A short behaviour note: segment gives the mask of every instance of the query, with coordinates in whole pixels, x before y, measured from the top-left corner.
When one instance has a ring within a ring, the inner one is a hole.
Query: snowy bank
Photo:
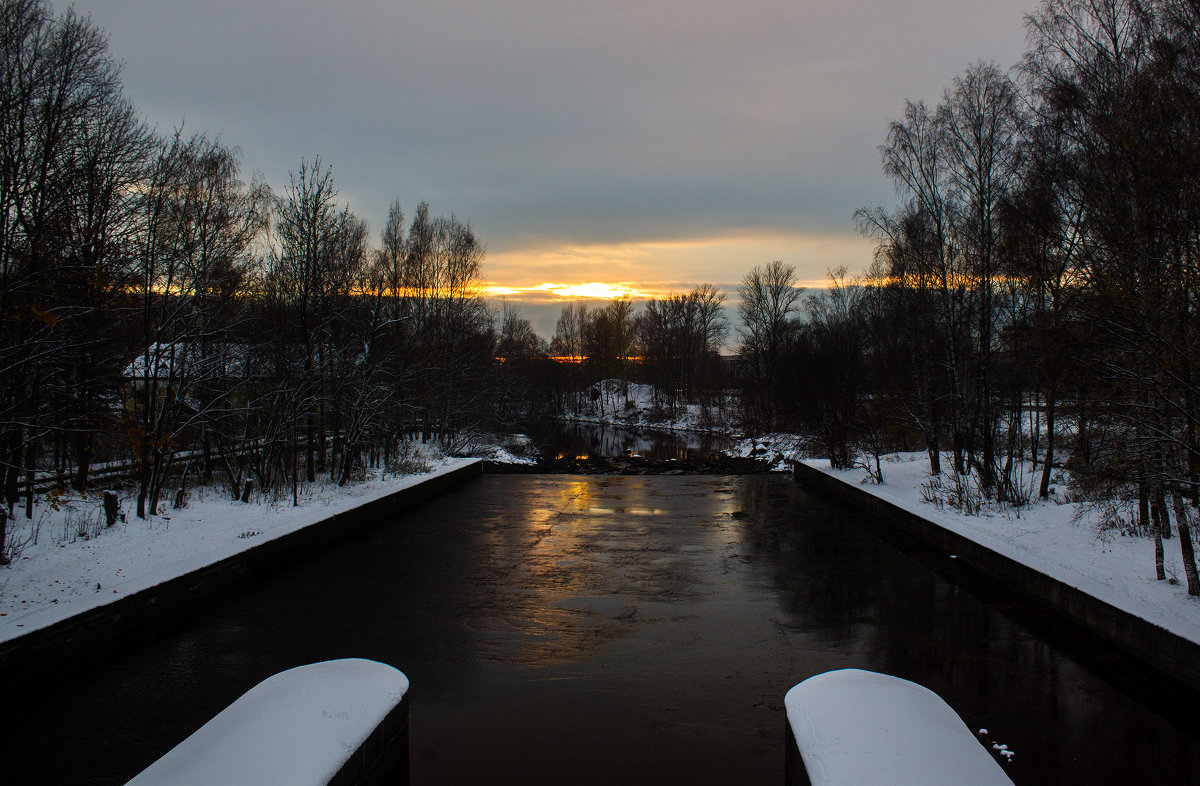
[[[265,679],[128,783],[138,786],[157,784],[274,784],[293,786],[328,784],[338,778],[357,783],[398,749],[401,759],[407,742],[407,707],[403,702],[410,683],[403,673],[383,663],[360,659],[342,659],[293,668]]]
[[[884,483],[871,483],[863,469],[832,470],[827,462],[808,460],[795,464],[798,483],[819,487],[901,528],[1069,618],[1161,670],[1196,687],[1200,687],[1200,602],[1187,596],[1184,586],[1155,580],[1152,544],[1147,539],[1101,531],[1078,505],[1053,495],[1050,500],[1036,500],[1020,508],[969,515],[924,501],[929,495],[926,458],[924,453],[891,455],[883,466]],[[1168,549],[1168,575],[1182,575],[1182,562],[1176,550]]]
[[[12,565],[0,570],[0,673],[14,679],[41,668],[49,661],[117,642],[122,635],[171,616],[179,608],[369,524],[402,512],[481,473],[479,459],[449,459],[427,474],[372,479],[347,487],[316,487],[298,508],[288,503],[263,505],[209,499],[192,501],[186,508],[146,521],[131,518],[86,539],[26,547]]]
[[[663,403],[652,385],[615,379],[607,379],[594,383],[571,411],[562,416],[562,420],[632,429],[644,428],[663,431],[677,431],[726,434],[729,430],[733,407],[727,396],[710,408],[694,403],[684,403],[672,408]]]
[[[1012,786],[1012,782],[950,706],[928,688],[896,677],[855,669],[846,669],[819,674],[794,686],[784,697],[788,727],[802,762],[789,762],[788,782],[825,786],[845,786],[851,784],[888,784],[894,786]],[[801,763],[808,781],[793,770]]]

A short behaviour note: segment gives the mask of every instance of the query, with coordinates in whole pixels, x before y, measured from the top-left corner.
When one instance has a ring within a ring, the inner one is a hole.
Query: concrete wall
[[[197,570],[0,644],[0,688],[25,681],[51,668],[75,660],[91,659],[111,652],[128,643],[176,625],[180,613],[274,567],[296,559],[337,540],[405,512],[480,475],[482,462],[477,461],[270,541]]]
[[[409,744],[409,705],[407,694],[402,700],[356,751],[347,758],[340,769],[329,782],[328,786],[371,786],[375,784],[393,786],[404,786],[410,783]]]
[[[1157,670],[1194,688],[1200,689],[1200,645],[1122,610],[899,507],[864,490],[797,461],[794,465],[794,480],[803,486],[831,495],[889,524],[945,553],[957,555],[958,559],[988,577],[1018,592],[1027,599],[1053,611],[1097,635]]]

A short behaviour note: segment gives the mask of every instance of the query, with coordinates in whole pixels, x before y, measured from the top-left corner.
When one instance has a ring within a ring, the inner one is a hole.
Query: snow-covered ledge
[[[786,692],[785,703],[788,727],[802,761],[788,764],[787,783],[817,786],[845,786],[849,784],[887,784],[891,786],[1013,786],[1009,778],[949,705],[928,688],[896,677],[855,669],[826,672],[805,680]]]
[[[297,786],[360,781],[377,766],[385,766],[391,754],[400,753],[402,767],[407,749],[407,706],[404,701],[410,682],[402,672],[386,664],[362,659],[343,659],[302,666],[276,674],[254,687],[136,777],[129,784],[244,784]]]

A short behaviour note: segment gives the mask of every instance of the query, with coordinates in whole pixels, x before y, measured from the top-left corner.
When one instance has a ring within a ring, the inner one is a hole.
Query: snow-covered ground
[[[799,459],[804,452],[805,440],[798,435],[787,433],[771,433],[752,437],[744,437],[736,440],[733,446],[728,452],[733,456],[762,458],[771,462],[771,470],[776,471],[791,471],[791,461]]]
[[[278,673],[255,686],[130,782],[131,786],[148,786],[152,784],[278,784],[291,786],[328,784],[403,698],[410,684],[405,674],[386,664],[362,659],[343,659],[306,665]]]
[[[502,437],[493,437],[487,440],[483,444],[473,445],[469,452],[471,456],[488,461],[505,464],[532,465],[537,463],[538,457],[538,452],[530,437],[524,434],[512,434]]]
[[[964,515],[954,508],[924,500],[939,494],[928,487],[928,461],[925,453],[889,455],[883,463],[884,483],[871,483],[864,469],[832,470],[827,461],[805,459],[805,463],[842,479],[937,524],[1189,640],[1200,643],[1200,600],[1187,596],[1178,537],[1165,541],[1167,577],[1175,581],[1156,581],[1153,544],[1149,539],[1121,534],[1120,530],[1100,528],[1096,512],[1066,499],[1060,483],[1050,500],[1042,501],[1035,496],[1029,505],[1014,509],[983,509],[978,515]]]
[[[185,508],[176,510],[162,503],[159,515],[144,521],[129,513],[111,528],[105,528],[100,495],[84,497],[74,494],[39,501],[30,520],[20,510],[10,526],[12,564],[0,569],[0,641],[6,641],[186,573],[469,463],[476,459],[446,459],[431,453],[422,461],[432,469],[424,474],[373,476],[345,487],[320,481],[304,489],[298,507],[293,507],[290,494],[283,501],[248,503],[232,502],[227,494],[212,488],[197,488]],[[124,499],[122,510],[132,510],[132,500]]]

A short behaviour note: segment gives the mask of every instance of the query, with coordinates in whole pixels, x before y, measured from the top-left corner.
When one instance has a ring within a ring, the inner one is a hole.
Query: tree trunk
[[[1149,490],[1146,483],[1139,483],[1138,488],[1138,528],[1141,533],[1145,533],[1150,532],[1152,528],[1150,519],[1149,508]]]
[[[118,495],[112,491],[105,491],[103,494],[103,504],[105,515],[106,527],[112,527],[118,519],[119,513],[119,502]]]
[[[211,482],[213,477],[213,466],[211,441],[211,437],[208,431],[206,430],[203,437],[202,450],[202,477],[205,482]]]
[[[1039,489],[1039,494],[1042,499],[1047,499],[1053,466],[1055,441],[1055,410],[1054,391],[1050,390],[1047,396],[1046,411],[1046,448],[1041,481]]]
[[[177,510],[182,509],[186,504],[186,485],[189,472],[191,468],[190,460],[185,466],[182,473],[180,481],[180,485],[173,501],[173,508]]]
[[[144,435],[139,452],[139,490],[137,500],[137,516],[141,519],[146,519],[146,506],[150,485],[150,458],[148,444]]]
[[[310,484],[315,482],[316,478],[315,445],[315,426],[311,412],[307,416],[306,439],[306,479]]]
[[[954,470],[957,475],[963,475],[967,473],[967,463],[963,437],[958,425],[956,423],[952,436],[952,447],[954,459]]]
[[[1040,449],[1041,423],[1041,406],[1042,396],[1040,391],[1035,391],[1032,395],[1029,421],[1030,431],[1030,457],[1032,466],[1036,466]]]
[[[1200,596],[1200,575],[1198,575],[1186,506],[1182,494],[1178,491],[1173,491],[1172,499],[1177,522],[1177,527],[1180,540],[1180,545],[1189,596]]]
[[[171,469],[174,459],[174,454],[170,451],[164,456],[163,451],[155,451],[151,481],[152,483],[148,509],[149,515],[156,515],[161,498],[163,486]]]
[[[9,516],[7,506],[0,506],[0,565],[8,565],[9,561],[6,550],[7,536],[7,525]]]
[[[941,474],[940,451],[940,447],[936,431],[932,430],[926,430],[926,443],[930,464],[930,471],[932,476],[938,476]]]
[[[1164,560],[1164,551],[1162,535],[1163,531],[1161,509],[1157,504],[1153,502],[1150,489],[1143,483],[1139,489],[1139,512],[1140,520],[1149,520],[1149,528],[1152,534],[1155,548],[1156,580],[1166,580]]]
[[[27,519],[33,519],[34,481],[37,443],[32,438],[27,445],[27,458],[25,472],[26,498],[25,510]]]
[[[77,491],[82,491],[87,487],[91,458],[91,434],[79,432],[72,439],[77,467],[71,486]]]
[[[1159,530],[1155,528],[1153,539],[1154,539],[1155,555],[1156,579],[1161,581],[1166,579],[1165,568],[1165,563],[1164,543]]]
[[[1168,539],[1172,538],[1165,492],[1161,485],[1155,487],[1155,498],[1162,517],[1162,526],[1160,526],[1160,533],[1164,539]],[[1154,500],[1151,501],[1153,506]]]
[[[4,496],[7,509],[11,513],[18,499],[19,493],[20,443],[14,437],[14,447],[10,455],[10,462],[4,473]]]

